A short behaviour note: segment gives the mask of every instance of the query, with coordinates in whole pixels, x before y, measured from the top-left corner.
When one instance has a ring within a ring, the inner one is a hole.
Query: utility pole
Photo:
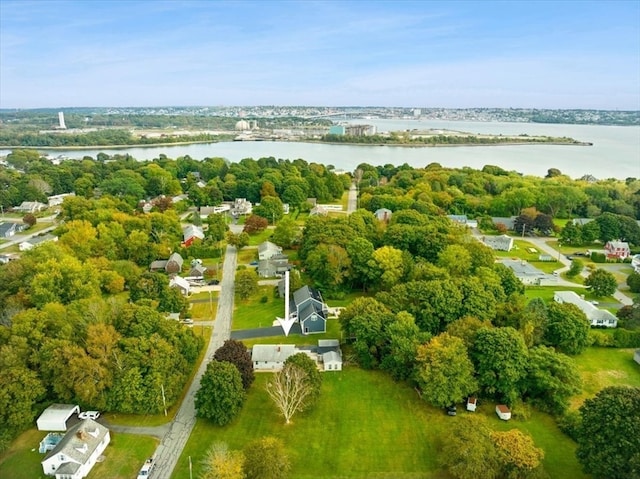
[[[162,384],[161,383],[161,388],[163,403],[164,411],[164,415],[167,416],[166,403],[166,401],[164,389],[164,385]]]

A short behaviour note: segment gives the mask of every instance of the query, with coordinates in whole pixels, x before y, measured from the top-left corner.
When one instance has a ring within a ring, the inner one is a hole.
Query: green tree
[[[249,389],[255,378],[253,364],[251,359],[251,355],[244,344],[240,341],[229,339],[224,342],[224,344],[214,352],[214,359],[218,361],[225,361],[235,365],[241,375],[243,386],[245,390]]]
[[[528,359],[528,353],[522,335],[516,330],[510,327],[481,329],[477,332],[473,349],[471,355],[477,374],[477,379],[481,388],[488,394],[509,404],[513,404],[520,396],[520,383],[525,376]]]
[[[305,380],[311,389],[311,393],[308,397],[305,405],[305,409],[314,404],[318,399],[321,391],[322,381],[322,377],[317,367],[316,361],[312,360],[307,354],[302,353],[298,353],[291,356],[285,361],[284,365],[295,365],[305,372]]]
[[[617,290],[617,282],[614,275],[606,270],[596,269],[585,279],[585,285],[591,288],[591,292],[597,297],[611,296]]]
[[[581,425],[578,430],[577,439],[578,446],[576,456],[586,472],[597,478],[616,479],[628,479],[640,477],[640,388],[635,388],[623,386],[612,386],[602,390],[593,398],[587,399],[580,408],[581,418]]]
[[[242,383],[241,375],[233,364],[214,360],[208,363],[207,368],[201,379],[200,388],[195,395],[195,405],[198,416],[208,419],[220,426],[228,424],[240,411],[245,399],[245,393]]]
[[[578,259],[573,259],[571,263],[571,267],[570,268],[567,272],[567,276],[571,278],[578,276],[583,270],[584,269],[584,265],[582,261]]]
[[[416,381],[422,390],[422,398],[436,407],[444,407],[460,402],[469,395],[477,391],[478,385],[474,378],[474,372],[473,365],[468,356],[466,347],[461,339],[443,332],[442,334],[434,337],[426,344],[419,346],[417,352]]]
[[[285,479],[288,477],[291,467],[290,461],[285,449],[284,443],[278,438],[269,436],[254,440],[248,443],[244,449],[245,461],[244,471],[247,479]]]
[[[498,479],[501,467],[496,448],[491,437],[491,430],[487,424],[487,420],[483,416],[473,415],[466,415],[461,417],[450,426],[450,432],[443,444],[442,449],[438,455],[439,462],[451,476],[457,479]]]
[[[499,462],[501,463],[502,475],[507,479],[523,479],[536,477],[536,472],[542,467],[541,462],[544,457],[544,451],[536,446],[532,438],[528,435],[517,429],[513,429],[506,431],[495,431],[490,433],[497,452]]]
[[[340,290],[349,276],[351,265],[351,261],[347,253],[343,247],[333,244],[320,244],[309,254],[305,263],[307,272],[321,290],[328,292],[334,292]]]
[[[404,380],[413,377],[418,347],[421,343],[426,343],[430,338],[430,334],[421,332],[415,322],[413,316],[405,311],[400,311],[395,317],[393,321],[385,325],[384,334],[387,343],[383,350],[380,368],[390,373],[395,380]]]
[[[274,224],[281,219],[284,213],[282,201],[278,197],[274,196],[269,196],[262,198],[261,203],[253,208],[253,213],[257,215],[267,219],[270,223]]]
[[[241,299],[245,300],[251,296],[257,289],[258,285],[258,276],[255,269],[245,269],[237,271],[235,279],[235,292]]]
[[[471,263],[472,258],[471,253],[462,245],[449,245],[439,253],[437,265],[445,269],[454,277],[460,277],[467,276],[470,274],[472,262]]]
[[[573,360],[569,357],[555,351],[551,348],[543,346],[538,346],[529,350],[529,358],[526,377],[524,381],[524,396],[529,399],[542,410],[554,415],[563,414],[568,408],[570,398],[581,392],[581,382],[580,375]]]
[[[250,239],[248,234],[245,232],[243,232],[236,234],[229,231],[227,234],[227,240],[228,244],[235,247],[240,250],[249,244]]]
[[[640,273],[635,272],[631,272],[627,278],[626,282],[629,287],[631,292],[636,293],[640,293]]]
[[[294,220],[290,217],[285,217],[279,221],[274,230],[271,240],[276,244],[284,248],[290,248],[297,240],[300,234],[300,229]]]
[[[384,246],[377,249],[373,252],[372,258],[369,262],[369,266],[374,270],[379,284],[382,289],[388,289],[398,283],[404,275],[404,267],[402,255],[402,250],[389,246]]]
[[[544,335],[544,339],[547,344],[555,347],[561,352],[574,355],[579,354],[587,348],[588,344],[588,337],[590,325],[583,312],[579,310],[576,306],[568,303],[561,304],[553,302],[548,308],[548,318],[546,328]]]

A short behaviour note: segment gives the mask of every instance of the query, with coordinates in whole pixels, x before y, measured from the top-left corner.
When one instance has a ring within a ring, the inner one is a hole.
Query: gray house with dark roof
[[[302,334],[322,333],[326,332],[326,320],[328,313],[328,309],[321,296],[318,291],[306,285],[294,292],[290,303],[291,311],[295,311],[297,315],[297,320],[301,328]]]
[[[288,261],[287,255],[277,254],[268,259],[260,260],[258,264],[257,271],[260,277],[272,277],[282,275],[291,269],[291,265]]]

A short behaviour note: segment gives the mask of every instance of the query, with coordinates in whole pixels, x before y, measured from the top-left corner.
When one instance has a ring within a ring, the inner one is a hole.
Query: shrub
[[[605,263],[606,261],[606,257],[604,253],[592,252],[591,255],[591,260],[595,263]]]
[[[611,335],[603,332],[590,330],[589,335],[589,344],[598,347],[614,347],[614,337]]]
[[[268,300],[269,300],[267,295],[263,295],[260,299],[260,302],[263,303],[263,304],[268,302]]]
[[[581,416],[578,410],[569,411],[557,420],[558,427],[562,432],[575,441],[577,440],[577,433],[580,427],[581,420]]]
[[[635,348],[640,347],[640,331],[632,331],[620,328],[618,328],[614,333],[614,346],[620,348]]]

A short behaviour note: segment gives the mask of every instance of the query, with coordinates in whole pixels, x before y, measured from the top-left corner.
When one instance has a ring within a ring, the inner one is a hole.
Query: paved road
[[[231,246],[227,246],[223,268],[223,278],[220,285],[221,289],[218,299],[218,304],[213,333],[205,355],[205,359],[200,366],[178,411],[173,421],[169,424],[169,428],[156,451],[156,467],[152,479],[170,479],[176,465],[196,422],[195,395],[200,386],[200,380],[207,366],[208,360],[214,353],[230,336],[231,321],[233,309],[234,289],[234,281],[237,258],[237,250]]]
[[[557,271],[558,273],[566,271],[571,265],[571,261],[561,254],[559,256],[558,251],[546,244],[547,238],[528,238],[525,239],[533,244],[540,250],[554,257],[557,257],[564,266]],[[633,300],[619,291],[617,291],[612,295],[617,301],[624,305],[633,305]],[[581,276],[588,277],[589,273],[586,269],[582,271]],[[571,283],[574,287],[579,285]],[[564,284],[563,282],[558,284]]]
[[[357,188],[355,183],[352,183],[352,184],[349,190],[348,197],[347,209],[347,213],[351,213],[356,211],[357,207],[357,195],[358,193]]]
[[[10,240],[5,243],[0,244],[0,249],[4,249],[14,245],[14,244],[18,244],[27,241],[36,236],[50,232],[54,230],[58,225],[54,225],[38,231],[33,233],[21,234],[17,234],[13,236]]]

